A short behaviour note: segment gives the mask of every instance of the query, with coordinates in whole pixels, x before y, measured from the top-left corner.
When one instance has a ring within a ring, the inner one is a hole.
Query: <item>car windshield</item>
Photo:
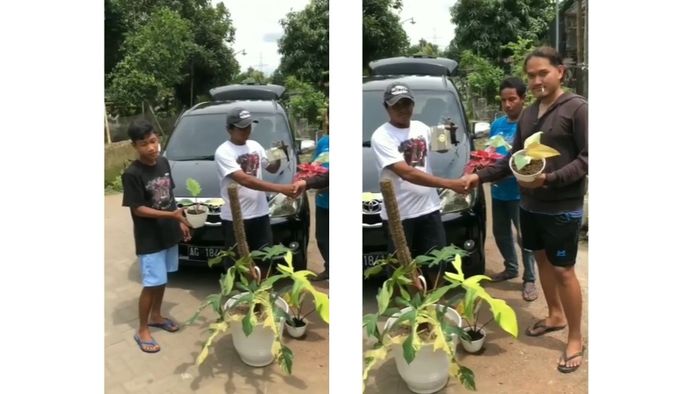
[[[205,114],[184,116],[179,122],[166,147],[165,154],[169,160],[213,160],[214,153],[220,144],[230,138],[224,126],[225,124],[226,114]],[[285,118],[281,114],[263,113],[253,113],[253,117],[260,122],[252,125],[251,139],[259,143],[268,150],[273,144],[282,141],[288,146],[292,146],[291,135]]]
[[[455,96],[448,91],[426,90],[413,90],[415,98],[414,110],[412,119],[421,121],[429,126],[433,126],[444,123],[445,118],[449,118],[455,123],[458,128],[458,133],[464,133],[466,129],[461,114],[459,103]],[[382,103],[383,91],[363,91],[363,142],[370,141],[372,133],[382,124],[388,121],[388,115]]]

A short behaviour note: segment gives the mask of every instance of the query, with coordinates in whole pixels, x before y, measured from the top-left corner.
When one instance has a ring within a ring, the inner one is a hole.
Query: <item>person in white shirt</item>
[[[446,237],[440,213],[440,200],[436,188],[447,188],[462,194],[466,192],[466,181],[462,179],[447,179],[432,175],[430,164],[428,159],[430,128],[420,121],[412,120],[414,101],[414,96],[409,87],[401,83],[394,83],[388,86],[384,94],[384,105],[390,120],[377,128],[371,137],[371,146],[378,162],[381,179],[390,179],[393,185],[408,246],[414,256],[427,254],[431,249],[445,247]],[[437,269],[429,270],[427,279],[430,284],[436,279]],[[384,229],[388,228],[386,211],[382,210],[380,215],[384,223]],[[389,236],[389,253],[393,253],[395,248]]]
[[[293,184],[278,184],[267,182],[262,179],[262,168],[271,173],[275,173],[280,169],[281,160],[269,161],[263,147],[256,141],[249,139],[252,129],[252,124],[257,122],[249,111],[241,107],[235,107],[228,114],[226,120],[226,127],[230,135],[230,139],[221,144],[215,152],[215,161],[217,165],[221,196],[225,202],[221,209],[221,215],[225,246],[228,250],[236,244],[233,227],[228,190],[229,185],[234,182],[239,185],[238,193],[249,250],[258,250],[273,243],[273,238],[269,214],[269,207],[265,192],[272,192],[281,193],[294,198],[297,191]],[[224,262],[227,268],[231,266],[231,260]],[[265,272],[266,267],[264,263],[260,268]]]

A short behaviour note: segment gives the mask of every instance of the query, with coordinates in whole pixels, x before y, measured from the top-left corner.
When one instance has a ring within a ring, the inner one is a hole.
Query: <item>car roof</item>
[[[184,114],[185,116],[190,115],[216,114],[227,113],[235,107],[240,106],[254,113],[284,113],[284,110],[280,104],[272,100],[236,100],[234,101],[215,101],[199,103]]]
[[[400,82],[406,84],[413,90],[456,90],[452,82],[447,77],[425,76],[382,76],[378,77],[370,77],[365,80],[363,84],[363,91],[372,91],[379,90],[384,91],[388,85],[394,82]]]
[[[431,75],[435,76],[450,75],[454,75],[458,67],[458,63],[452,59],[441,57],[417,56],[403,56],[381,59],[370,62],[369,67],[372,75]]]

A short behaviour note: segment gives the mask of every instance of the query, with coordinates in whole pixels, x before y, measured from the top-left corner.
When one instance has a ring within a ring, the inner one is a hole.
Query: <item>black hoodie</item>
[[[581,209],[586,191],[586,176],[588,172],[588,122],[587,103],[583,97],[570,93],[564,93],[551,105],[541,118],[537,119],[539,104],[539,100],[525,109],[519,121],[511,152],[513,153],[523,149],[523,143],[531,135],[539,131],[543,131],[540,142],[559,151],[559,156],[547,158],[544,171],[546,178],[544,186],[536,189],[521,188],[521,206],[529,211],[554,214]],[[481,182],[493,182],[511,174],[509,163],[511,153],[492,165],[476,172]]]

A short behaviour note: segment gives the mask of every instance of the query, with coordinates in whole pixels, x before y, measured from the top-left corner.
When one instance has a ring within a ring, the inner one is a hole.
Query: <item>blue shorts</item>
[[[160,251],[148,254],[138,255],[138,259],[140,264],[142,283],[144,287],[153,287],[165,285],[167,282],[167,273],[177,271],[179,259],[178,256],[178,246],[177,244],[167,249],[164,249]]]

